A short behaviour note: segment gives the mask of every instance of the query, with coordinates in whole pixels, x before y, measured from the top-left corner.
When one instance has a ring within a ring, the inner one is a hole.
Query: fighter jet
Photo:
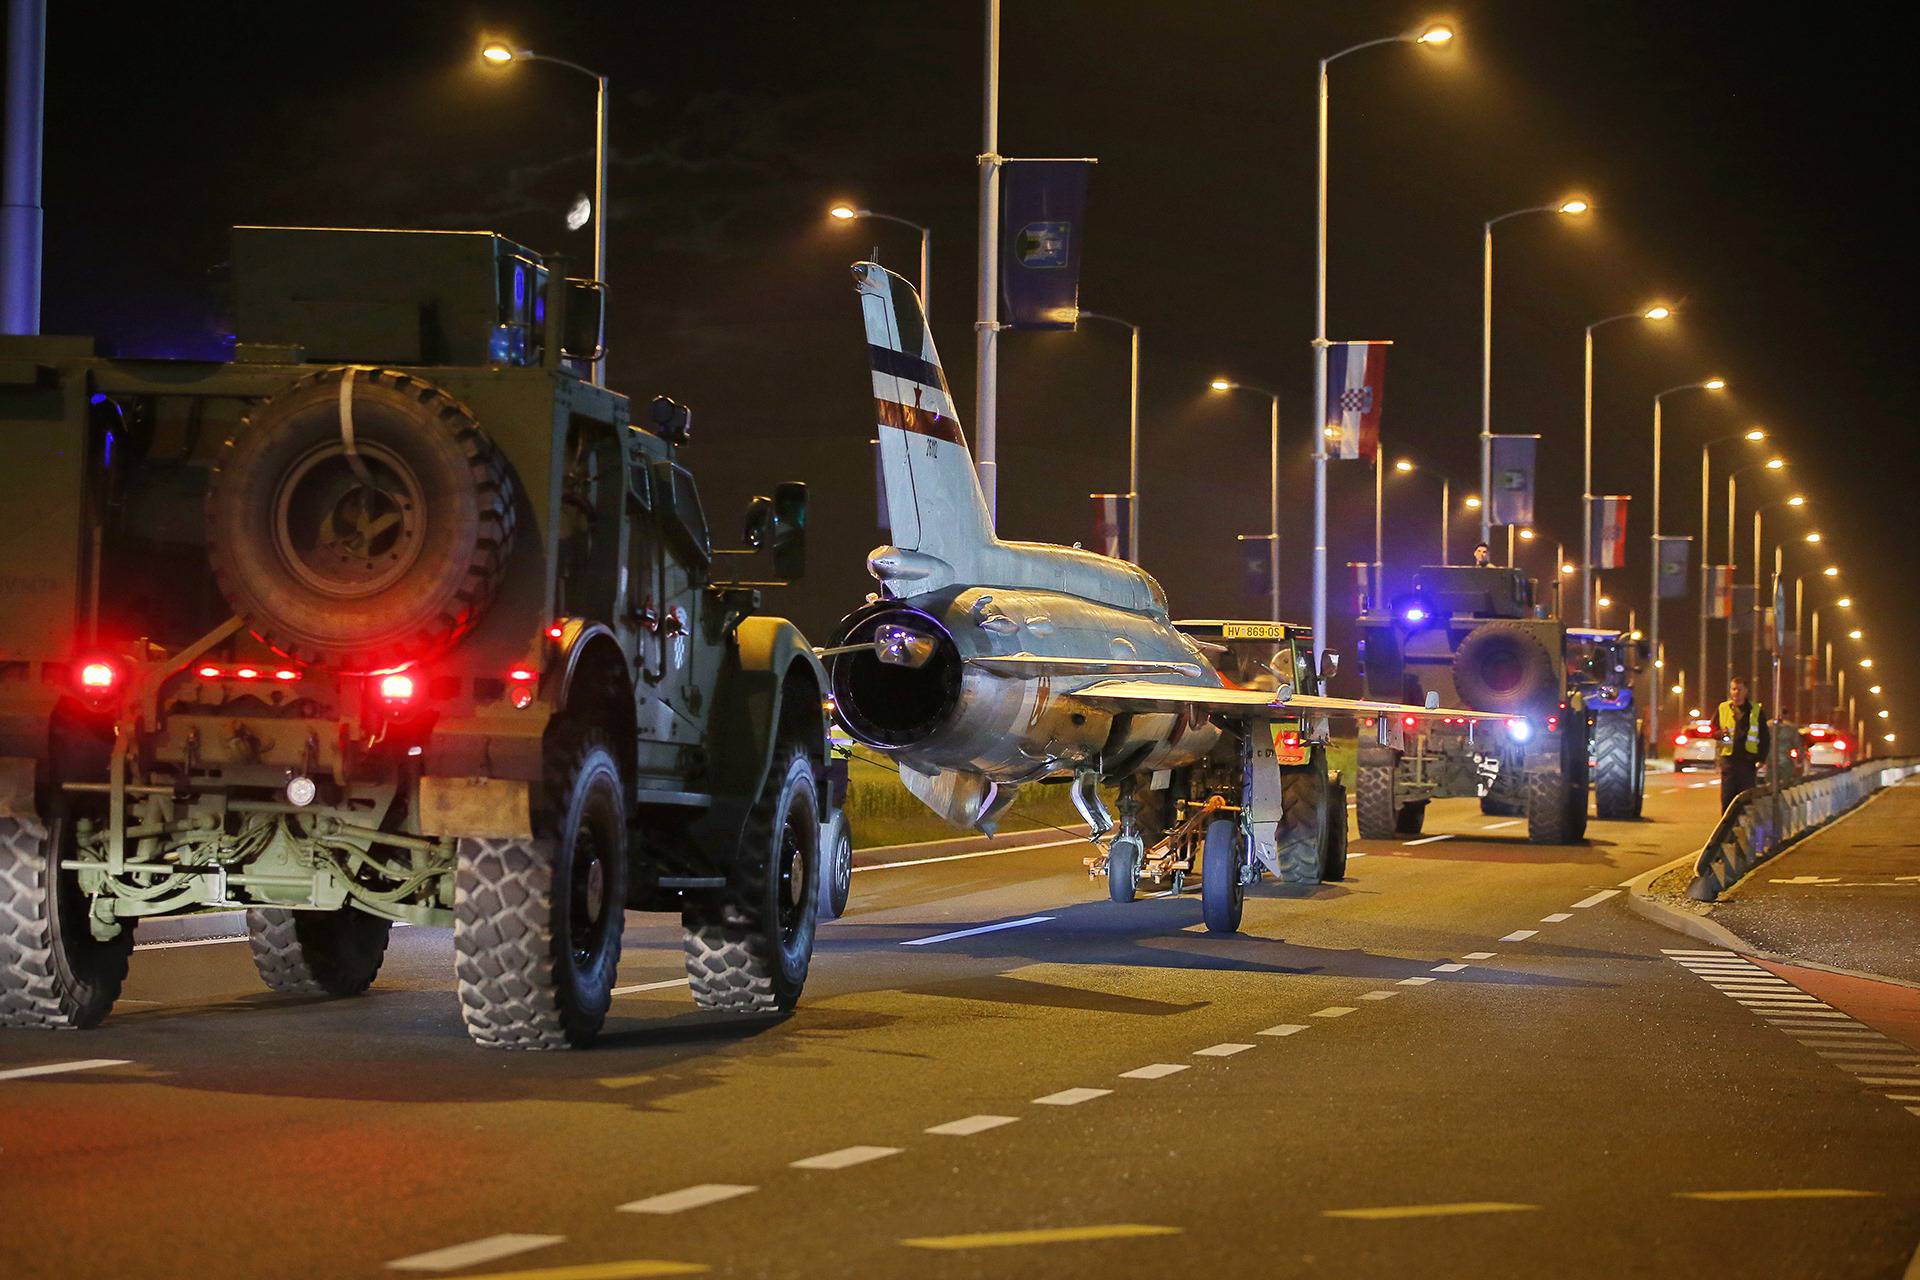
[[[909,282],[873,262],[853,266],[864,321],[879,437],[881,497],[890,543],[871,552],[867,567],[881,589],[841,623],[835,643],[823,649],[838,717],[853,739],[896,760],[905,786],[947,822],[989,833],[1025,785],[1064,780],[1105,857],[1091,861],[1116,900],[1131,900],[1141,874],[1171,880],[1177,891],[1199,862],[1204,920],[1216,933],[1238,930],[1245,888],[1264,871],[1294,883],[1340,878],[1345,862],[1345,792],[1328,778],[1324,749],[1330,716],[1367,717],[1382,727],[1424,716],[1487,718],[1477,713],[1321,696],[1339,655],[1315,672],[1307,629],[1270,622],[1175,623],[1160,585],[1138,566],[1074,547],[1002,540],[994,528],[919,299]],[[1101,783],[1119,787],[1117,823],[1100,796]]]

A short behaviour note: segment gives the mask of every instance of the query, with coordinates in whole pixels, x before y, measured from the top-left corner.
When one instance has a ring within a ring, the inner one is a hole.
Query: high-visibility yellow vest
[[[1732,737],[1737,724],[1738,713],[1732,703],[1724,700],[1718,707],[1718,717],[1720,742],[1719,755],[1730,757],[1733,753]],[[1757,757],[1760,753],[1760,727],[1764,720],[1764,712],[1757,700],[1751,703],[1745,746],[1748,755]]]

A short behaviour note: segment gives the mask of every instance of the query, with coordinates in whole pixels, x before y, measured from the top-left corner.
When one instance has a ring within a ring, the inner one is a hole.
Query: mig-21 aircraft
[[[1158,582],[1131,563],[1076,548],[1002,540],[995,532],[921,304],[911,284],[875,263],[853,267],[865,328],[879,437],[881,500],[891,539],[867,560],[881,590],[842,622],[835,644],[823,649],[838,715],[852,738],[896,760],[906,788],[951,824],[991,833],[1023,784],[1068,780],[1076,807],[1106,852],[1089,865],[1106,873],[1112,898],[1131,901],[1141,875],[1171,880],[1178,891],[1198,863],[1204,921],[1211,932],[1238,930],[1246,886],[1265,872],[1295,884],[1342,877],[1345,863],[1345,790],[1329,777],[1325,753],[1329,717],[1369,717],[1382,731],[1411,717],[1499,718],[1460,711],[1322,696],[1339,656],[1314,671],[1307,629],[1274,622],[1175,623]],[[1118,788],[1117,822],[1099,794],[1102,783]]]

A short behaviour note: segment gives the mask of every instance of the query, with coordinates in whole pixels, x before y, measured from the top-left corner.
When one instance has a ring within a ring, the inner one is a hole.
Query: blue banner
[[[1659,594],[1663,598],[1685,597],[1689,592],[1688,580],[1692,537],[1688,536],[1661,535],[1657,540]]]
[[[1009,160],[1001,165],[1001,240],[999,255],[1003,329],[1072,329],[1076,326],[1085,211],[1092,160]]]
[[[1491,439],[1491,485],[1490,522],[1494,525],[1531,527],[1535,520],[1535,469],[1538,435],[1493,435]]]

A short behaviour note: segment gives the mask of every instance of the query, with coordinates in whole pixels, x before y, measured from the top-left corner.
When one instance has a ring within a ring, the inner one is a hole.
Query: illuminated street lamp
[[[1874,660],[1870,657],[1859,659],[1858,664],[1862,669],[1871,669],[1874,665]]]
[[[1656,394],[1653,403],[1653,432],[1650,594],[1649,625],[1650,645],[1656,653],[1660,649],[1661,555],[1661,507],[1662,409],[1664,398],[1684,391],[1701,390],[1718,393],[1726,388],[1724,378],[1714,377],[1669,388]],[[1652,741],[1660,742],[1660,700],[1654,699],[1648,710],[1648,730]]]
[[[1824,576],[1831,577],[1835,577],[1839,576],[1840,571],[1837,566],[1828,566],[1823,571]]]
[[[1874,695],[1880,695],[1882,692],[1882,685],[1876,684],[1869,687],[1869,692]]]
[[[1822,541],[1822,534],[1817,531],[1813,531],[1804,535],[1804,540],[1809,543],[1818,543]]]
[[[1891,716],[1889,710],[1882,708],[1876,712],[1877,717],[1881,719],[1887,719]]]
[[[571,61],[494,41],[483,47],[481,57],[490,65],[503,67],[516,62],[546,62],[572,70],[593,79],[596,83],[595,185],[591,213],[594,229],[594,278],[604,286],[607,282],[606,251],[608,161],[608,78]],[[591,362],[592,380],[596,385],[604,385],[604,353]]]
[[[1319,60],[1317,91],[1316,250],[1315,280],[1313,458],[1314,480],[1314,545],[1312,555],[1312,618],[1315,670],[1319,667],[1327,642],[1327,510],[1328,340],[1326,331],[1330,82],[1329,72],[1332,62],[1360,50],[1390,44],[1410,44],[1435,50],[1451,43],[1455,34],[1450,25],[1434,22],[1417,29],[1352,45]]]
[[[1270,404],[1270,523],[1268,547],[1270,608],[1272,619],[1277,622],[1281,619],[1279,566],[1280,562],[1279,519],[1280,502],[1279,421],[1279,395],[1268,388],[1238,382],[1222,377],[1216,377],[1208,384],[1215,393],[1240,391],[1269,398]]]
[[[1863,630],[1855,628],[1849,631],[1848,636],[1849,638],[1857,641],[1863,638]]]
[[[1674,314],[1671,308],[1663,304],[1656,304],[1642,309],[1604,318],[1585,326],[1584,338],[1583,431],[1583,490],[1581,512],[1583,546],[1582,575],[1583,625],[1592,626],[1591,609],[1588,604],[1593,594],[1592,570],[1593,562],[1592,528],[1593,358],[1593,337],[1595,330],[1612,323],[1635,319],[1658,322],[1670,319]]]
[[[895,215],[857,207],[843,202],[835,205],[829,210],[829,217],[846,224],[860,220],[876,220],[890,222],[916,230],[920,237],[919,278],[918,288],[922,310],[930,317],[930,227]]]

